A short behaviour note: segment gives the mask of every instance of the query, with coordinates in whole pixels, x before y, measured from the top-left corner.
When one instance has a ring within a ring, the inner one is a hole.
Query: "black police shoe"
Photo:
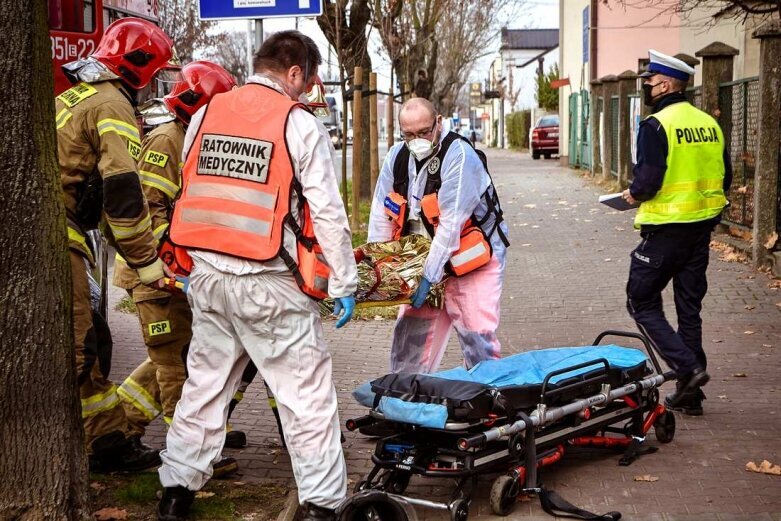
[[[137,472],[159,466],[161,462],[158,450],[148,448],[139,441],[126,438],[120,431],[115,431],[95,439],[92,444],[93,453],[89,459],[89,465],[90,471],[105,472]]]
[[[674,411],[681,412],[684,414],[692,416],[699,416],[703,415],[703,409],[702,402],[706,397],[702,390],[698,389],[695,395],[693,395],[686,399],[681,401],[676,405],[671,405],[671,400],[672,396],[666,396],[664,403],[666,408]]]
[[[246,447],[247,443],[247,439],[246,435],[243,431],[233,430],[226,433],[225,443],[224,446],[228,448],[239,449]]]
[[[303,506],[303,516],[302,521],[336,521],[336,515],[335,510],[319,506],[309,503],[305,503]]]
[[[683,404],[692,404],[699,400],[699,405],[701,410],[700,388],[708,383],[710,378],[708,374],[705,370],[698,368],[688,375],[679,379],[676,383],[676,392],[670,395],[665,398],[665,405],[674,410],[678,407],[682,407]]]
[[[238,464],[237,460],[231,457],[224,457],[213,465],[213,469],[212,478],[217,479],[225,479],[230,477],[238,471]]]
[[[158,505],[158,510],[157,517],[158,521],[185,521],[188,515],[196,493],[180,486],[174,487],[165,487],[162,497]]]

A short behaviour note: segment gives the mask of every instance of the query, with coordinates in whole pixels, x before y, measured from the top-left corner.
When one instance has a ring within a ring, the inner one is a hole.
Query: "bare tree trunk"
[[[72,345],[70,275],[61,187],[56,158],[51,50],[47,24],[46,2],[20,2],[16,0],[0,0],[2,16],[0,53],[4,58],[2,83],[3,101],[0,110],[0,163],[2,222],[0,226],[0,332],[0,519],[39,520],[77,520],[90,518],[87,506],[87,471]]]
[[[367,48],[366,28],[371,19],[368,0],[352,0],[348,14],[345,0],[325,0],[324,5],[324,14],[317,18],[318,24],[329,42],[336,51],[340,66],[347,76],[352,76],[355,66],[361,66],[363,70],[362,86],[368,90],[369,76],[372,69],[372,64]],[[361,121],[352,123],[361,125],[362,135],[360,146],[362,158],[362,172],[352,174],[361,176],[361,199],[371,197],[370,189],[369,106],[368,96],[363,96]],[[336,31],[337,25],[341,34],[338,42],[336,36]]]

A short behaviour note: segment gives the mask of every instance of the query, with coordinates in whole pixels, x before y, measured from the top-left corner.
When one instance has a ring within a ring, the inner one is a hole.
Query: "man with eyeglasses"
[[[648,71],[642,74],[644,103],[653,107],[652,114],[640,123],[637,142],[637,163],[633,170],[633,182],[623,195],[630,204],[640,203],[634,226],[640,229],[642,242],[631,254],[630,274],[626,289],[628,310],[642,332],[647,336],[677,376],[676,392],[666,397],[665,406],[689,415],[702,415],[704,394],[701,389],[709,380],[706,356],[702,346],[702,322],[700,313],[707,286],[706,272],[708,264],[711,232],[720,219],[732,178],[731,166],[722,131],[714,118],[690,104],[685,94],[689,78],[696,71],[679,59],[651,50]],[[672,279],[678,326],[677,332],[667,321],[663,309],[662,292]]]
[[[430,251],[425,262],[423,275],[409,305],[401,306],[393,334],[390,365],[393,372],[435,372],[439,366],[449,338],[451,325],[456,329],[467,368],[481,361],[500,357],[500,344],[496,335],[507,245],[507,232],[495,188],[482,158],[466,139],[454,132],[443,132],[442,119],[428,99],[412,98],[401,107],[399,123],[404,140],[390,149],[385,159],[375,191],[370,217],[368,237],[369,242],[394,240],[413,233],[432,238]],[[440,310],[425,303],[432,286],[446,279],[444,306]]]

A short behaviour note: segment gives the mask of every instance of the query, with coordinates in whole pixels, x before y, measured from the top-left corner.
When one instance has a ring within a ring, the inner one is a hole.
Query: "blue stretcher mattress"
[[[585,384],[576,388],[579,394],[568,393],[562,386],[579,382],[604,370],[604,364],[595,361],[602,359],[608,362],[607,382],[614,387],[642,377],[649,373],[646,354],[640,350],[612,345],[553,348],[525,352],[497,360],[485,360],[469,370],[460,367],[428,375],[404,373],[387,375],[362,385],[352,393],[358,402],[383,414],[386,419],[431,428],[444,428],[448,421],[465,421],[487,418],[489,414],[505,415],[512,411],[531,409],[538,404],[543,381],[548,374],[584,363],[596,362],[592,365],[551,377],[548,389],[563,389],[547,405],[558,405],[599,391],[599,384]]]

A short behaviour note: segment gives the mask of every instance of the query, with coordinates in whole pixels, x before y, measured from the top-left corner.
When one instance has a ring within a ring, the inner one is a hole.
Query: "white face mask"
[[[410,152],[418,161],[422,161],[432,155],[434,151],[434,146],[432,142],[421,138],[416,138],[407,143],[407,147],[409,148]]]

